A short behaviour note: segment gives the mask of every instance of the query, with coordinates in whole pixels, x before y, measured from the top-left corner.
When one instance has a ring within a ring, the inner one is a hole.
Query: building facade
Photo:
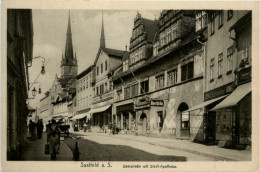
[[[19,158],[17,153],[20,147],[25,143],[27,135],[27,117],[28,111],[26,103],[26,100],[29,96],[28,92],[29,88],[29,82],[28,67],[32,61],[33,49],[33,31],[32,10],[14,10],[8,9],[7,12],[7,129],[6,127],[7,135],[7,160],[14,160]]]
[[[118,107],[114,109],[120,112],[125,109],[136,117],[129,117],[129,126],[132,125],[131,129],[135,129],[134,132],[143,135],[150,135],[164,137],[190,138],[191,122],[188,114],[183,112],[191,107],[203,102],[203,48],[201,44],[197,42],[197,38],[201,32],[195,32],[195,15],[193,11],[171,10],[167,10],[162,12],[158,20],[159,24],[158,28],[153,38],[153,56],[148,58],[144,63],[131,70],[125,71],[121,71],[118,76],[114,76],[114,85],[116,90],[115,99]],[[118,98],[120,94],[120,90],[122,90],[122,100]],[[123,108],[122,104],[128,105]],[[156,64],[156,68],[152,67]],[[123,126],[125,122],[123,119]]]
[[[126,51],[123,51],[114,49],[106,48],[105,43],[105,38],[103,22],[103,16],[102,18],[102,23],[100,43],[100,47],[97,54],[94,64],[93,73],[93,79],[92,81],[93,87],[92,108],[90,112],[88,112],[92,114],[91,119],[91,131],[105,131],[108,129],[108,125],[111,123],[112,117],[113,92],[113,83],[111,79],[114,73],[115,69],[122,65],[122,59]]]
[[[45,95],[40,101],[40,118],[44,120],[43,121],[44,123],[48,123],[49,120],[51,120],[51,98],[50,93],[48,90],[45,94]]]
[[[76,87],[76,111],[76,116],[73,117],[72,120],[76,120],[79,125],[79,130],[83,129],[83,125],[85,122],[89,123],[90,117],[89,113],[86,113],[90,111],[92,104],[92,97],[93,93],[92,82],[92,71],[93,67],[92,65],[78,75],[76,78],[77,78]]]
[[[252,55],[251,51],[252,41],[252,15],[250,11],[239,11],[227,10],[225,11],[213,11],[209,12],[209,29],[208,33],[210,36],[208,37],[207,66],[206,84],[204,96],[206,101],[223,96],[225,96],[224,100],[217,105],[211,110],[213,125],[214,138],[219,144],[219,146],[240,148],[242,149],[251,144],[251,135],[252,129],[251,122],[252,115],[251,90],[251,77]]]

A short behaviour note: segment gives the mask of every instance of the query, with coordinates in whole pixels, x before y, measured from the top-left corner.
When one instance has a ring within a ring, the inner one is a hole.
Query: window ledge
[[[232,70],[230,70],[226,72],[226,75],[228,75],[232,73]]]
[[[218,76],[218,79],[222,78],[222,74]]]
[[[214,79],[210,79],[210,83],[214,81]]]

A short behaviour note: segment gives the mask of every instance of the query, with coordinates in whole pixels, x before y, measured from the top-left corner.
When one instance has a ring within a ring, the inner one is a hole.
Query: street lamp
[[[32,91],[32,96],[35,97],[36,95],[36,91],[35,86]]]
[[[42,65],[41,68],[42,66],[41,70],[41,74],[44,75],[46,73],[45,68],[45,58],[41,56],[37,56],[31,59],[35,59],[42,58]],[[27,67],[30,67],[32,66],[32,64],[29,66]]]

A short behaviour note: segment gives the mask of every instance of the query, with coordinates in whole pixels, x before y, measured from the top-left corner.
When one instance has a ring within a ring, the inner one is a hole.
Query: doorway
[[[184,102],[182,102],[179,106],[177,112],[178,116],[180,116],[180,137],[189,137],[190,131],[190,121],[189,112],[183,112],[189,109],[188,105]]]
[[[147,125],[147,117],[145,113],[142,113],[140,117],[140,122],[141,128],[143,133],[146,133]]]

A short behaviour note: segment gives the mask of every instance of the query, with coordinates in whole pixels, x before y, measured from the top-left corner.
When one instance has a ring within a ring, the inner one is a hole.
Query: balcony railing
[[[114,98],[113,97],[113,90],[110,91],[105,93],[104,94],[93,97],[93,104],[103,101],[110,99]]]

